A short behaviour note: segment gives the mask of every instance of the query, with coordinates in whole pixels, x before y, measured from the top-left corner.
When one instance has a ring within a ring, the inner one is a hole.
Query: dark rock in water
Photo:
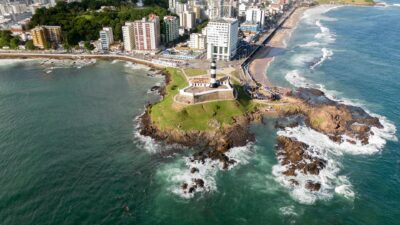
[[[193,174],[194,173],[199,172],[199,169],[195,167],[192,167],[190,172]]]
[[[153,88],[152,86],[150,90],[152,91],[155,91],[160,89],[160,86],[153,86]]]
[[[306,102],[311,105],[323,105],[321,104],[330,105],[334,105],[335,103],[334,101],[325,96],[324,92],[321,91],[317,89],[307,88],[298,88],[295,94],[298,98],[302,99]]]
[[[191,186],[193,187],[190,187],[188,192],[191,193],[192,193],[196,190],[196,186]]]
[[[298,126],[302,124],[304,124],[305,119],[303,115],[294,115],[292,116],[288,116],[281,118],[280,118],[276,121],[275,128],[282,129],[284,129],[288,127],[292,128]]]
[[[278,150],[277,155],[279,156],[281,165],[288,165],[287,170],[282,173],[286,176],[296,176],[296,173],[310,174],[314,175],[318,175],[322,169],[326,168],[326,160],[320,158],[309,152],[309,146],[306,144],[296,140],[297,139],[282,136],[278,136],[278,143],[277,148]]]
[[[298,186],[299,184],[299,182],[293,179],[288,180],[290,181],[293,186]]]
[[[321,187],[321,184],[317,182],[314,182],[309,180],[305,185],[305,188],[309,189],[311,191],[319,191]]]
[[[185,190],[188,188],[188,184],[187,183],[183,183],[181,187],[184,191]]]
[[[199,179],[195,178],[197,179],[193,179],[193,182],[199,187],[203,188],[204,186],[204,180],[197,178]]]

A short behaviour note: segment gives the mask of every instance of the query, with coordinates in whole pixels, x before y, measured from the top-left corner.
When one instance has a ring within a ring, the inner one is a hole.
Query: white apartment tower
[[[180,26],[185,28],[186,30],[190,30],[194,28],[195,26],[195,19],[196,17],[194,12],[190,11],[186,11],[182,13],[177,14],[179,15]]]
[[[100,31],[100,39],[101,49],[104,50],[109,50],[110,45],[114,43],[113,32],[112,28],[110,27],[103,27],[103,30]]]
[[[175,41],[179,36],[179,20],[177,17],[173,16],[165,16],[164,19],[164,26],[165,42],[167,43]]]
[[[202,50],[206,49],[206,35],[205,35],[198,33],[192,33],[190,36],[189,44],[188,44],[190,48],[194,49],[198,49]]]
[[[220,60],[224,60],[228,61],[234,57],[236,53],[237,49],[238,37],[238,30],[239,24],[237,19],[226,18],[222,19],[213,20],[209,22],[206,29],[207,35],[207,59]]]
[[[153,51],[158,50],[160,43],[160,22],[159,17],[153,14],[149,14],[149,19],[144,18],[141,20],[135,21],[133,24],[134,28],[135,48],[136,50],[143,51]]]
[[[126,21],[125,26],[122,26],[122,30],[124,47],[125,51],[131,52],[132,51],[135,49],[135,45],[134,30],[134,23],[132,22],[127,22]]]
[[[259,24],[261,28],[263,28],[265,23],[265,11],[259,8],[251,7],[253,8],[248,8],[246,11],[246,22],[248,22],[254,24]]]

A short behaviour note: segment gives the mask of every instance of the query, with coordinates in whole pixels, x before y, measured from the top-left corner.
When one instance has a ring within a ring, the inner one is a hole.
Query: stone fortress
[[[233,87],[229,76],[224,76],[218,79],[217,78],[217,73],[216,62],[212,60],[210,70],[210,77],[204,77],[206,76],[192,78],[188,79],[189,85],[179,91],[179,94],[174,98],[177,102],[185,104],[192,104],[205,102],[209,101],[224,100],[232,100],[236,98],[235,90]]]

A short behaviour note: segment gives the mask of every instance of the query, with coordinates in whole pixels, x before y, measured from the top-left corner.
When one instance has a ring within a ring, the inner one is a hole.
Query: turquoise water
[[[291,130],[291,135],[299,136],[315,147],[329,162],[329,166],[320,176],[311,178],[325,180],[321,193],[310,193],[305,190],[288,188],[280,173],[274,150],[276,131],[273,120],[251,126],[258,140],[245,147],[234,149],[228,154],[239,163],[223,172],[215,162],[208,162],[204,165],[194,165],[200,169],[200,174],[192,175],[189,171],[191,164],[187,157],[194,150],[173,146],[165,146],[136,134],[136,117],[142,113],[144,105],[159,98],[156,94],[148,91],[153,85],[162,82],[162,78],[149,76],[152,72],[140,67],[121,62],[99,62],[79,68],[71,66],[49,70],[49,66],[36,61],[24,62],[1,62],[0,71],[0,224],[242,224],[398,224],[400,195],[400,147],[393,132],[400,126],[399,90],[400,46],[398,40],[400,7],[392,6],[386,8],[364,7],[318,8],[308,11],[288,42],[288,49],[272,63],[269,72],[272,82],[288,86],[311,86],[323,89],[333,98],[361,106],[380,116],[386,127],[386,131],[377,131],[373,144],[366,147],[352,146],[335,146],[319,134],[303,128]],[[196,175],[206,181],[206,191],[196,193],[192,196],[183,194],[180,189],[181,182],[190,181]],[[278,131],[285,136],[290,131]]]

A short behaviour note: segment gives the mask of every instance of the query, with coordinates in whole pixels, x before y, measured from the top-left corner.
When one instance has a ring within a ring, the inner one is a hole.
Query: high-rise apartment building
[[[45,31],[44,27],[36,27],[31,30],[31,32],[32,40],[35,47],[42,48],[42,49],[45,48],[46,42],[46,38]]]
[[[103,28],[100,32],[100,46],[102,50],[109,50],[110,46],[110,45],[114,43],[113,32],[112,28],[110,27],[103,27]]]
[[[31,34],[34,46],[38,47],[39,48],[45,48],[47,43],[60,44],[61,42],[61,27],[59,26],[37,26],[31,30]]]
[[[264,27],[265,19],[265,11],[259,8],[253,7],[255,8],[251,7],[253,8],[248,8],[246,11],[246,22],[254,24],[259,24],[262,29]]]
[[[194,28],[196,24],[195,17],[196,17],[194,12],[190,11],[186,11],[182,13],[179,13],[180,26],[185,28],[186,30],[190,30]]]
[[[221,19],[213,20],[209,22],[206,29],[207,35],[207,59],[223,60],[227,61],[231,59],[236,55],[238,39],[238,20],[236,19],[224,18],[226,19]]]
[[[135,48],[134,28],[134,23],[132,22],[126,22],[124,27],[123,25],[122,27],[123,39],[124,47],[125,51],[133,51]]]
[[[164,19],[164,28],[165,42],[168,43],[175,41],[179,36],[179,20],[177,17],[173,16],[165,16]]]
[[[136,50],[143,51],[153,51],[158,50],[160,43],[160,22],[159,17],[153,14],[151,14],[148,19],[144,18],[142,20],[138,20],[133,23],[134,25],[135,47]]]

